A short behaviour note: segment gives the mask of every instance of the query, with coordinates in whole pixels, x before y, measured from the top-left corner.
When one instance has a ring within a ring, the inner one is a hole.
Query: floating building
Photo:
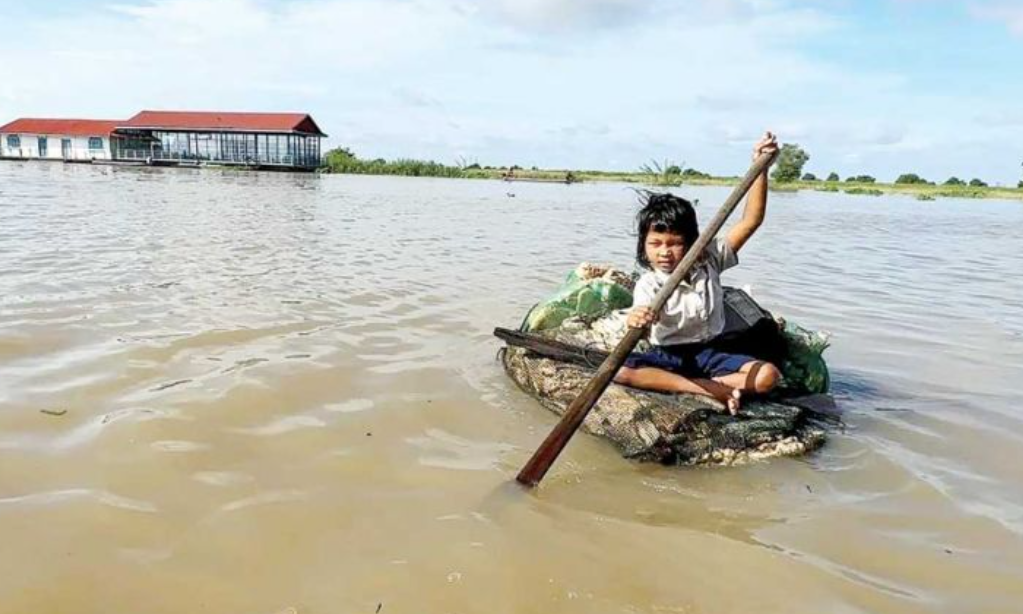
[[[295,170],[313,170],[319,166],[321,158],[321,139],[326,137],[309,114],[285,113],[197,112],[181,111],[143,111],[129,119],[117,121],[45,119],[20,119],[0,127],[0,157],[19,159],[43,159],[143,164],[196,166],[212,164]]]
[[[107,160],[111,159],[110,139],[112,133],[119,122],[110,120],[22,118],[14,121],[0,127],[0,157],[20,159],[42,159],[76,161]]]

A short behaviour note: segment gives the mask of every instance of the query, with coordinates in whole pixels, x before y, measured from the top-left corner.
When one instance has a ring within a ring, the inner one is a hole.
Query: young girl
[[[737,253],[763,222],[766,208],[768,178],[766,169],[750,188],[742,219],[722,237],[708,245],[701,258],[667,301],[661,313],[656,315],[650,308],[653,299],[699,234],[695,211],[688,201],[670,194],[649,194],[637,217],[638,236],[637,260],[646,271],[637,282],[634,293],[634,306],[628,317],[629,326],[637,329],[651,326],[650,339],[653,348],[650,352],[634,353],[616,375],[616,383],[655,391],[696,393],[712,397],[722,402],[733,416],[738,412],[743,392],[766,393],[774,387],[781,375],[774,365],[743,355],[725,353],[714,349],[713,340],[723,331],[725,319],[720,273],[738,263]],[[754,157],[777,150],[776,137],[768,131],[754,147]]]

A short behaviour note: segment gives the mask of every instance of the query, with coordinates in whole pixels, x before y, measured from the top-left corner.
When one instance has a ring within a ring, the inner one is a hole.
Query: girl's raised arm
[[[726,239],[733,252],[738,252],[761,225],[765,217],[768,187],[768,171],[766,168],[751,187],[747,199],[742,218],[727,232]],[[767,131],[754,147],[753,154],[754,159],[765,153],[771,153],[778,149],[776,137],[773,133]]]

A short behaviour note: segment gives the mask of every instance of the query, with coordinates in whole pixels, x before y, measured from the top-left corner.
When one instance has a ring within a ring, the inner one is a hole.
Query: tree
[[[858,175],[856,176],[851,176],[846,179],[846,182],[851,183],[874,183],[877,181],[874,177],[867,175]]]
[[[898,177],[895,182],[897,184],[927,184],[928,182],[915,173],[906,173],[908,174],[903,174]]]
[[[977,178],[973,178],[968,184],[972,187],[988,187],[987,183]]]
[[[812,182],[818,181],[818,178],[812,173],[805,173],[802,177],[801,181]]]
[[[682,175],[682,169],[677,165],[673,164],[668,166],[664,171],[665,174],[670,175]]]
[[[798,144],[787,143],[782,145],[772,177],[776,181],[782,183],[796,181],[801,176],[803,167],[810,158],[810,157]]]
[[[944,185],[949,186],[965,186],[966,184],[964,181],[954,176],[944,182]]]
[[[346,147],[337,147],[327,152],[327,155],[345,158],[354,158],[356,157],[354,153],[350,148]]]
[[[839,175],[835,172],[831,172],[828,176],[826,180],[830,182],[835,182],[840,181],[840,179]]]

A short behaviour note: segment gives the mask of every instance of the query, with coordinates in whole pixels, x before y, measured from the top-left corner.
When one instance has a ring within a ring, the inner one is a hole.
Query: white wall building
[[[102,120],[45,119],[21,118],[0,127],[0,158],[67,160],[111,160],[110,136],[117,124],[122,122]]]

